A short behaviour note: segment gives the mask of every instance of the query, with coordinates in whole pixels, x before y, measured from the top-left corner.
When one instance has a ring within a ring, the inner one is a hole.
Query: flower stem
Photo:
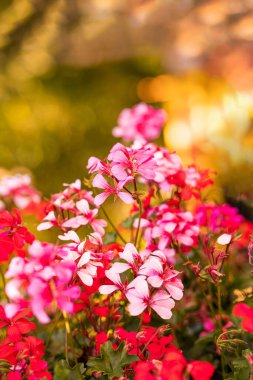
[[[127,242],[120,233],[114,224],[111,220],[109,216],[105,210],[103,206],[100,206],[100,207],[102,210],[107,220],[116,233],[118,237],[122,240],[122,241],[125,245]]]
[[[10,301],[9,298],[5,292],[6,281],[4,275],[3,270],[2,272],[2,268],[0,265],[0,275],[2,280],[3,290],[4,295],[8,303]]]
[[[68,350],[68,336],[71,348],[75,363],[75,369],[77,373],[77,378],[81,380],[83,379],[83,377],[80,370],[79,364],[75,355],[73,341],[71,333],[71,330],[69,322],[67,313],[64,311],[63,310],[63,315],[65,324],[66,338],[66,360],[70,368],[72,368],[69,363]]]
[[[139,234],[141,221],[142,211],[142,204],[140,200],[138,200],[139,208],[139,217],[137,229],[135,239],[134,245],[137,246]]]

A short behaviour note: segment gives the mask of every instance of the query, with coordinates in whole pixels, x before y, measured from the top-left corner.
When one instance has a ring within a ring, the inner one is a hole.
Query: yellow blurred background
[[[116,125],[117,117],[121,109],[142,101],[166,108],[168,121],[164,131],[164,141],[170,150],[176,150],[187,163],[194,162],[200,166],[214,168],[218,173],[218,182],[226,198],[233,203],[244,201],[251,209],[253,198],[253,0],[134,0],[125,1],[111,0],[1,0],[0,8],[0,176],[10,172],[32,172],[37,187],[46,194],[60,190],[61,184],[84,176],[86,163],[89,155],[105,156],[115,140],[111,135],[111,129]]]

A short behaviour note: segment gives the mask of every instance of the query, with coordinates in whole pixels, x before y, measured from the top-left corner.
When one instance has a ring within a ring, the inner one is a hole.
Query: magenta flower
[[[120,181],[125,180],[129,176],[135,177],[138,174],[142,176],[145,180],[151,180],[155,178],[155,170],[157,166],[154,159],[152,150],[144,147],[137,148],[139,149],[128,148],[118,142],[111,150],[108,158],[111,162],[111,171],[115,178]]]
[[[116,137],[122,137],[126,141],[133,141],[138,140],[142,142],[150,141],[159,137],[162,128],[165,123],[166,119],[166,115],[165,111],[156,109],[144,103],[140,103],[129,109],[126,109],[121,112],[119,116],[118,122],[118,126],[113,129],[113,135]]]

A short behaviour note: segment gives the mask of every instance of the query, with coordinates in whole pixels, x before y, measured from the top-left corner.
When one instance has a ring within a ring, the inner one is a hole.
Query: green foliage
[[[249,380],[250,378],[251,371],[251,367],[248,361],[245,356],[241,356],[243,357],[239,357],[232,360],[230,365],[233,372],[232,374],[225,378],[225,380]]]
[[[56,380],[76,380],[77,378],[77,372],[76,367],[70,368],[67,362],[67,361],[62,359],[62,360],[57,361],[54,367],[54,375],[53,379]],[[83,364],[79,364],[81,373],[85,372],[84,371],[84,369]]]
[[[11,365],[10,364],[7,360],[1,359],[0,362],[0,374],[8,373],[10,369]]]
[[[117,350],[114,350],[110,341],[109,341],[101,345],[101,351],[100,349],[101,357],[99,358],[90,358],[87,363],[87,365],[90,369],[88,373],[98,372],[102,372],[103,374],[107,375],[109,379],[113,379],[115,377],[119,377],[123,376],[123,369],[128,365],[140,359],[135,355],[128,355],[124,341],[120,344]]]

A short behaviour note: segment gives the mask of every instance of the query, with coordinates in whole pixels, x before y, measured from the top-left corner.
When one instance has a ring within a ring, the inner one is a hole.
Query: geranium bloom
[[[251,334],[253,331],[253,307],[251,307],[248,305],[244,303],[240,303],[234,306],[232,311],[234,315],[240,318],[242,318],[242,328],[245,330],[250,332]]]
[[[110,294],[115,291],[118,290],[119,290],[123,293],[127,292],[129,290],[135,286],[135,282],[140,280],[137,278],[130,283],[131,284],[123,284],[119,274],[115,272],[113,268],[112,268],[109,270],[105,271],[105,274],[108,279],[113,283],[113,285],[109,284],[107,285],[103,285],[99,287],[99,292],[102,294]]]
[[[111,161],[111,171],[115,178],[120,181],[124,181],[129,176],[134,177],[138,174],[142,176],[144,179],[149,180],[154,179],[155,175],[155,170],[157,166],[153,156],[153,152],[147,147],[140,147],[136,149],[126,147],[118,142],[111,150],[107,160]]]
[[[29,333],[30,331],[35,329],[36,325],[28,320],[27,321],[27,317],[32,317],[32,314],[28,309],[22,310],[15,314],[12,318],[8,318],[3,307],[0,304],[0,328],[7,327],[6,332],[8,337],[12,342],[16,342],[20,340],[22,335]]]
[[[8,260],[10,254],[15,251],[20,255],[24,255],[23,247],[26,243],[30,244],[34,241],[34,236],[28,231],[26,227],[22,226],[22,220],[20,211],[14,208],[13,214],[5,210],[0,212],[0,262],[4,262],[4,261]]]
[[[180,300],[183,296],[183,285],[180,279],[178,278],[179,272],[175,270],[169,269],[164,269],[162,264],[159,259],[154,257],[150,257],[140,268],[139,273],[140,274],[147,276],[147,280],[149,284],[150,284],[155,288],[159,288],[163,286],[168,292],[172,298],[176,300]]]
[[[97,174],[93,180],[93,186],[98,188],[104,190],[104,192],[96,196],[94,201],[96,206],[98,207],[104,203],[107,198],[111,195],[115,195],[115,196],[120,198],[124,203],[130,204],[134,202],[134,201],[131,195],[125,191],[123,191],[123,188],[131,179],[128,178],[123,181],[118,182],[114,187],[110,185],[109,184],[101,174]]]
[[[77,265],[72,261],[64,261],[57,259],[57,249],[54,245],[46,243],[42,244],[36,240],[29,248],[29,256],[25,258],[17,257],[13,258],[5,275],[6,278],[10,279],[6,286],[6,293],[11,300],[18,304],[22,300],[28,301],[34,314],[41,323],[48,323],[50,320],[47,314],[46,310],[49,306],[56,305],[61,309],[71,313],[73,310],[73,300],[77,299],[80,293],[79,286],[69,286]]]
[[[153,140],[159,136],[162,128],[166,120],[166,113],[162,110],[158,110],[144,103],[140,103],[129,109],[126,109],[121,112],[119,116],[118,122],[118,126],[113,129],[113,135],[116,137],[122,137],[126,141],[135,141],[133,140],[148,141]]]
[[[136,263],[140,257],[140,255],[134,245],[130,243],[127,243],[123,251],[119,253],[119,257],[127,262],[127,263],[118,262],[113,264],[112,268],[114,272],[118,273],[122,273],[129,269],[132,269],[134,273],[138,273],[138,266]]]
[[[137,281],[135,280],[134,288],[127,291],[126,296],[130,303],[128,306],[128,310],[131,315],[135,316],[140,314],[148,307],[152,308],[161,318],[166,319],[170,319],[172,315],[171,309],[175,306],[175,302],[169,295],[166,291],[161,290],[157,291],[154,295],[151,296],[149,290],[148,285],[146,281],[143,276],[139,276]],[[131,286],[131,284],[128,285]]]
[[[183,212],[176,207],[171,208],[169,202],[166,204],[162,204],[158,207],[150,208],[147,214],[147,218],[142,219],[141,227],[144,227],[144,236],[149,248],[150,247],[154,248],[154,244],[156,241],[155,247],[159,250],[163,250],[168,247],[173,242],[179,243],[184,246],[188,247],[196,245],[197,239],[199,235],[199,228],[193,215],[190,211]]]
[[[31,177],[25,173],[25,175],[21,174],[16,174],[12,176],[7,176],[3,177],[0,181],[0,195],[4,200],[8,199],[12,199],[14,203],[18,208],[23,209],[27,207],[33,203],[39,203],[41,198],[39,192],[31,186]]]
[[[88,224],[92,227],[94,231],[99,233],[102,235],[105,233],[104,229],[107,225],[106,221],[102,219],[95,219],[96,216],[98,212],[98,209],[92,209],[91,211],[88,201],[84,199],[80,200],[80,201],[76,202],[76,207],[80,214],[80,215],[74,217],[69,219],[62,224],[63,227],[72,228],[78,228],[81,226],[87,225]]]

